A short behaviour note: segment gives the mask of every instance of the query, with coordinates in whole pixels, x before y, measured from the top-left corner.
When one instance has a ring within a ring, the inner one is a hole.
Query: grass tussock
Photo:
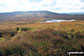
[[[83,28],[84,23],[81,21],[82,22],[78,21],[80,22],[71,22],[73,23],[69,22],[53,23],[34,24],[30,24],[25,27],[20,26],[20,29],[19,26],[14,28],[12,28],[8,30],[5,29],[0,31],[0,56],[68,56],[67,52],[72,51],[84,51],[84,29],[83,31],[84,27]],[[18,34],[18,31],[20,31],[20,34]]]

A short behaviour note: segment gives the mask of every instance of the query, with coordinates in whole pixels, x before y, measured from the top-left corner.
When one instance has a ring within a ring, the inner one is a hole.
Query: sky
[[[8,12],[21,11],[50,11],[60,13],[69,13],[80,12],[84,12],[84,0],[0,0],[0,13],[4,12]]]

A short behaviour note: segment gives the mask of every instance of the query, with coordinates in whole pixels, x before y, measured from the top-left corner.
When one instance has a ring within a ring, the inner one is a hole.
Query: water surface
[[[55,19],[53,20],[49,20],[45,21],[45,23],[54,22],[66,22],[73,21],[77,21],[73,19],[69,20],[62,19],[60,20]]]

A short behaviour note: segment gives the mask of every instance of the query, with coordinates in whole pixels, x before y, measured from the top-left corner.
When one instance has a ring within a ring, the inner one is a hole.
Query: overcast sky
[[[3,12],[7,12],[20,11],[37,11],[40,10],[38,11],[45,10],[46,10],[54,12],[62,13],[75,12],[84,12],[84,0],[0,0],[0,13]]]

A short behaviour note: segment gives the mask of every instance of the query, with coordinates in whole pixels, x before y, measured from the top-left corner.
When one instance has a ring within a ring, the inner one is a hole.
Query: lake
[[[62,19],[60,20],[55,19],[53,20],[49,20],[45,21],[45,23],[54,22],[66,22],[75,21],[77,21],[73,19],[69,20]]]

